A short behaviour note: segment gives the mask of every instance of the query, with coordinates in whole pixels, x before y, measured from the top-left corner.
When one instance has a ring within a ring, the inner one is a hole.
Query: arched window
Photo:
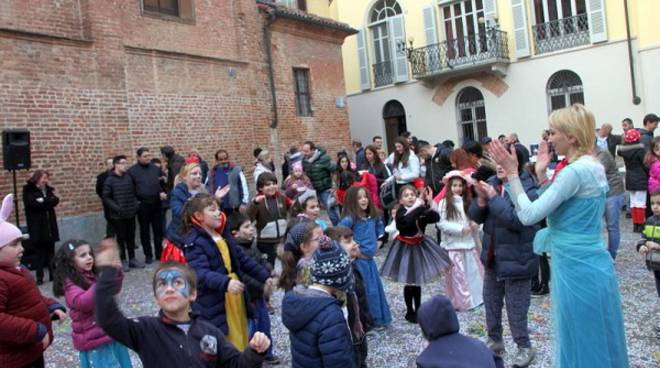
[[[463,143],[471,140],[478,141],[487,136],[487,128],[485,107],[483,95],[479,90],[473,87],[466,87],[458,93],[456,102],[457,106],[459,127]]]
[[[371,31],[373,50],[372,54],[374,58],[373,70],[376,87],[391,84],[397,81],[397,65],[394,64],[400,59],[397,55],[396,38],[402,39],[403,29],[403,23],[401,19],[402,9],[397,0],[379,0],[372,7],[369,14],[369,28]],[[398,68],[407,68],[407,61],[404,57],[404,64]],[[396,25],[391,24],[395,16],[399,20]],[[407,75],[407,69],[404,74]]]
[[[552,75],[549,79],[547,89],[549,112],[577,103],[584,104],[583,84],[579,76],[575,73],[569,70],[560,70]]]

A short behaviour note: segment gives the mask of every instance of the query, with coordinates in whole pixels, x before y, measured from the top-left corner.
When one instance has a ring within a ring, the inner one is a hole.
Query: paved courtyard
[[[652,274],[646,270],[642,259],[634,250],[634,244],[639,236],[631,232],[631,221],[622,217],[623,229],[622,243],[616,265],[622,297],[631,367],[660,367],[660,341],[655,339],[653,327],[660,315],[660,303],[655,291]],[[405,311],[402,295],[403,285],[385,281],[385,287],[394,318],[392,326],[380,334],[369,338],[369,366],[379,368],[414,367],[415,356],[425,347],[418,325],[407,323],[403,318]],[[153,315],[157,312],[150,287],[152,274],[155,267],[153,265],[144,270],[132,271],[126,275],[122,292],[119,297],[121,307],[127,316]],[[551,367],[552,343],[550,312],[551,297],[533,298],[529,316],[529,325],[532,341],[538,352],[533,367]],[[78,366],[77,354],[72,347],[70,321],[60,324],[55,324],[55,342],[46,352],[47,366],[55,368]],[[276,352],[283,360],[281,367],[290,367],[288,331],[281,324],[280,302],[283,294],[280,290],[275,295],[276,314],[273,318],[273,330]],[[485,341],[485,315],[482,307],[469,312],[459,313],[462,332]],[[505,357],[508,366],[516,350],[505,322],[505,340],[508,353]],[[441,282],[437,281],[423,288],[423,300],[442,291]],[[51,282],[41,287],[44,293],[51,295]],[[386,252],[381,252],[376,259],[381,264]],[[138,359],[133,355],[135,367],[141,367]]]

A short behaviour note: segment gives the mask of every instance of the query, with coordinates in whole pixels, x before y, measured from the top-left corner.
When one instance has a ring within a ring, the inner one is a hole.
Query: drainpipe
[[[277,97],[274,78],[274,69],[272,57],[271,28],[270,28],[277,18],[272,9],[266,7],[266,13],[268,17],[263,29],[264,44],[266,51],[266,55],[268,67],[270,87],[272,103],[272,111],[273,115],[270,127],[273,129],[277,128],[278,122],[278,118]]]
[[[637,95],[633,59],[632,44],[630,32],[630,25],[628,9],[628,0],[624,0],[625,19],[626,25],[627,40],[628,52],[629,63],[631,83],[632,95],[633,96],[632,103],[635,105],[639,105],[641,102],[641,98]]]

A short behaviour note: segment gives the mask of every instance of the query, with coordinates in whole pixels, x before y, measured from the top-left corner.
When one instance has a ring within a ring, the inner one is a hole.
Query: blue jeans
[[[339,223],[340,219],[339,215],[335,207],[332,207],[328,206],[328,202],[330,198],[331,194],[331,190],[327,190],[318,194],[321,201],[326,209],[327,212],[330,220],[333,226],[335,226]]]
[[[620,242],[620,215],[625,199],[625,193],[620,194],[607,198],[605,216],[608,235],[608,250],[610,253],[612,258],[615,259]]]
[[[256,301],[255,310],[255,318],[248,320],[248,332],[251,339],[255,332],[261,332],[265,334],[271,340],[271,344],[266,354],[266,358],[273,358],[273,347],[274,343],[271,336],[271,323],[269,314],[267,306],[265,301],[263,298]]]

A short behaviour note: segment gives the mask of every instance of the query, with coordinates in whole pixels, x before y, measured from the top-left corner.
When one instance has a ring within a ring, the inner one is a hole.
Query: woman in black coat
[[[37,284],[43,284],[43,268],[48,266],[50,281],[53,280],[51,261],[53,257],[55,241],[59,241],[59,235],[56,216],[54,208],[58,205],[59,201],[58,197],[54,195],[54,188],[48,185],[50,174],[44,170],[36,170],[23,188],[23,198],[29,235],[29,245],[35,253],[35,261],[34,266],[37,272]]]
[[[635,129],[630,129],[624,136],[624,144],[617,147],[617,155],[623,157],[626,171],[625,178],[625,189],[629,192],[631,213],[634,227],[633,230],[638,233],[642,231],[646,219],[645,210],[647,203],[648,167],[646,167],[644,159],[646,154],[646,150],[643,144],[640,143],[640,133]]]

